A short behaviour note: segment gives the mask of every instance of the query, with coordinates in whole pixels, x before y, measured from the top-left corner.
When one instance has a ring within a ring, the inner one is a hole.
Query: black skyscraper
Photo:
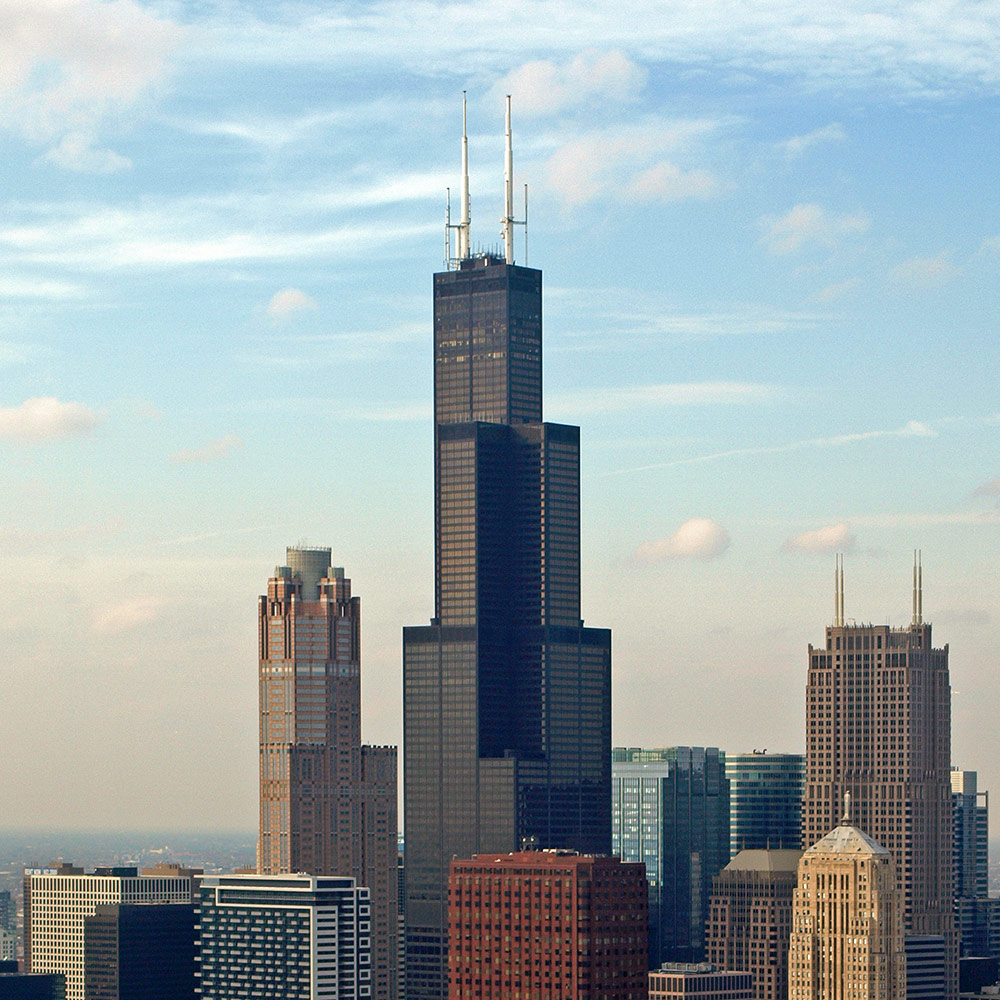
[[[509,228],[506,259],[491,255],[459,256],[455,268],[434,277],[436,615],[429,626],[404,628],[404,741],[407,975],[407,1000],[446,995],[447,881],[449,861],[479,852],[510,852],[523,846],[571,848],[590,853],[610,853],[610,630],[584,628],[580,616],[579,428],[541,422],[541,272],[513,264]]]

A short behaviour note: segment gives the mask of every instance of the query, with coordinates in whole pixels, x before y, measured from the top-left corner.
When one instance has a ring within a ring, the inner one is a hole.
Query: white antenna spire
[[[922,625],[922,555],[921,550],[917,550],[917,569],[918,575],[917,580],[918,584],[917,595],[917,623]]]
[[[834,627],[842,627],[844,624],[844,586],[843,553],[835,555],[835,606]]]
[[[513,173],[511,119],[511,97],[508,93],[506,97],[505,132],[505,177],[504,217],[502,221],[502,232],[506,263],[510,264],[514,262],[513,227],[514,223],[513,214]]]
[[[918,624],[918,580],[917,557],[917,550],[913,550],[912,591],[912,609],[911,624],[914,625]]]
[[[458,226],[457,255],[461,261],[469,256],[470,246],[471,204],[469,185],[468,146],[467,123],[467,107],[466,92],[463,90],[463,114],[462,159],[461,214]]]

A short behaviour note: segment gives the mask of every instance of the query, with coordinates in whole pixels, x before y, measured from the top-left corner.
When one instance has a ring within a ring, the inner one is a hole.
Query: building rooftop
[[[733,871],[788,872],[796,872],[803,851],[790,849],[743,849],[726,866],[724,870]]]
[[[846,823],[842,823],[806,850],[806,854],[829,853],[844,854],[889,855],[890,852],[856,827]]]

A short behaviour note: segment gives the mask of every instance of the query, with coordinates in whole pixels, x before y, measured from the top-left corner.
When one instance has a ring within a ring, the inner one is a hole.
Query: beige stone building
[[[840,825],[803,853],[798,870],[798,884],[794,894],[792,930],[789,947],[789,1000],[906,1000],[906,968],[903,938],[903,908],[891,854],[846,819]]]

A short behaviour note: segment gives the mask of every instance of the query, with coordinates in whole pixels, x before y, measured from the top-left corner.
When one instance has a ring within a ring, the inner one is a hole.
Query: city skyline
[[[771,3],[737,15],[712,5],[636,10],[637,30],[570,3],[541,25],[516,5],[504,30],[493,12],[440,4],[429,25],[401,2],[350,15],[322,5],[71,3],[65,9],[45,0],[22,12],[16,52],[4,47],[0,133],[9,172],[0,217],[0,438],[4,624],[9,779],[0,785],[4,825],[253,827],[256,805],[254,632],[245,615],[276,552],[292,538],[329,543],[365,598],[365,742],[400,742],[401,626],[424,620],[433,598],[429,287],[441,258],[444,188],[456,179],[460,91],[469,90],[473,247],[498,243],[503,93],[513,93],[516,169],[532,196],[527,264],[546,270],[546,418],[582,426],[582,608],[615,635],[613,743],[802,751],[803,649],[832,618],[832,552],[847,551],[847,617],[903,625],[909,618],[909,551],[924,550],[925,616],[952,647],[954,764],[978,771],[984,789],[1000,782],[1000,746],[988,713],[1000,588],[993,570],[1000,490],[995,322],[1000,217],[988,150],[995,148],[997,6],[967,4],[828,11],[806,3],[792,15]]]

